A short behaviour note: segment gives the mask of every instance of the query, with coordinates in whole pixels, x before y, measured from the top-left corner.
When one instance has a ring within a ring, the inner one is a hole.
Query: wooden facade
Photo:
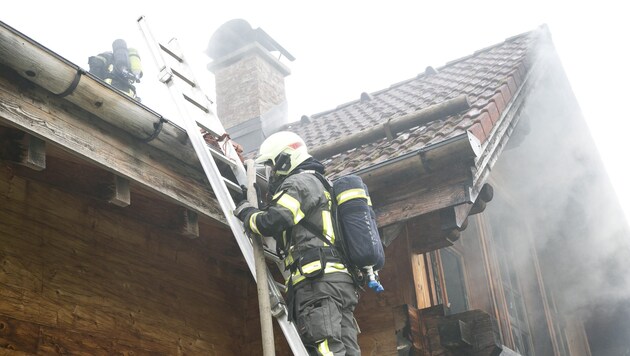
[[[247,303],[247,293],[251,280],[247,272],[233,262],[239,252],[226,229],[203,223],[199,225],[199,238],[189,239],[174,227],[182,225],[174,221],[165,224],[165,219],[175,219],[178,213],[165,207],[154,207],[149,199],[132,192],[131,199],[134,209],[151,210],[136,214],[93,195],[88,187],[97,173],[87,172],[92,168],[49,157],[46,172],[34,172],[25,167],[3,164],[0,176],[0,195],[2,202],[0,213],[0,286],[0,344],[4,350],[12,350],[17,354],[178,354],[231,354],[240,348],[244,335],[240,333],[246,322],[244,315],[231,311],[244,309]]]

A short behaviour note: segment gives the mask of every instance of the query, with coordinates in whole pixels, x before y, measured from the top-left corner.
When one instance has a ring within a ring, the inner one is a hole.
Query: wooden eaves
[[[128,181],[171,203],[178,205],[201,217],[205,217],[222,226],[226,225],[225,219],[201,169],[197,158],[184,130],[176,124],[122,93],[110,87],[92,75],[4,23],[0,22],[0,120],[0,124],[20,130],[52,147],[54,151],[64,152],[110,172],[118,182]]]

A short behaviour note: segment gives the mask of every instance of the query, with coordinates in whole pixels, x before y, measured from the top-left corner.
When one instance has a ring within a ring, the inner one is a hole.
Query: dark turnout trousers
[[[294,303],[296,314],[295,322],[299,333],[310,355],[340,356],[345,355],[360,355],[360,350],[357,341],[358,327],[354,318],[353,312],[358,301],[358,294],[353,284],[350,276],[344,273],[331,273],[316,279],[307,279],[297,284],[294,290],[295,296]]]

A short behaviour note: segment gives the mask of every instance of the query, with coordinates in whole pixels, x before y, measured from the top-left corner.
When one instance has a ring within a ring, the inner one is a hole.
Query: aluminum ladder
[[[256,273],[252,243],[244,230],[242,222],[233,215],[235,204],[229,191],[241,192],[241,185],[247,185],[246,171],[229,139],[225,138],[226,131],[212,108],[212,104],[197,82],[175,39],[165,45],[156,41],[150,30],[145,17],[141,16],[137,21],[159,71],[158,79],[167,86],[192,144],[240,249],[255,280]],[[286,304],[279,290],[285,286],[274,281],[271,271],[267,268],[267,273],[272,314],[276,319],[294,355],[301,356],[307,353],[294,324],[288,321]],[[282,262],[271,248],[274,239],[266,238],[265,255],[277,264],[281,273],[285,274]],[[218,141],[224,140],[221,151],[208,146],[203,137],[200,128],[204,129]],[[222,175],[217,163],[229,167],[235,178],[236,183]]]

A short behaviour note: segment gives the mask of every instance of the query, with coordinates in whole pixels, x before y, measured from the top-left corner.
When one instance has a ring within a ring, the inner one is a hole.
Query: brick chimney
[[[291,61],[295,58],[260,28],[252,29],[247,20],[235,19],[225,23],[212,35],[206,53],[214,60],[207,66],[215,78],[217,113],[227,131],[234,140],[243,146],[246,153],[256,150],[265,138],[275,132],[288,121],[288,108],[285,90],[284,78],[290,74],[290,70],[279,59],[282,55]]]

